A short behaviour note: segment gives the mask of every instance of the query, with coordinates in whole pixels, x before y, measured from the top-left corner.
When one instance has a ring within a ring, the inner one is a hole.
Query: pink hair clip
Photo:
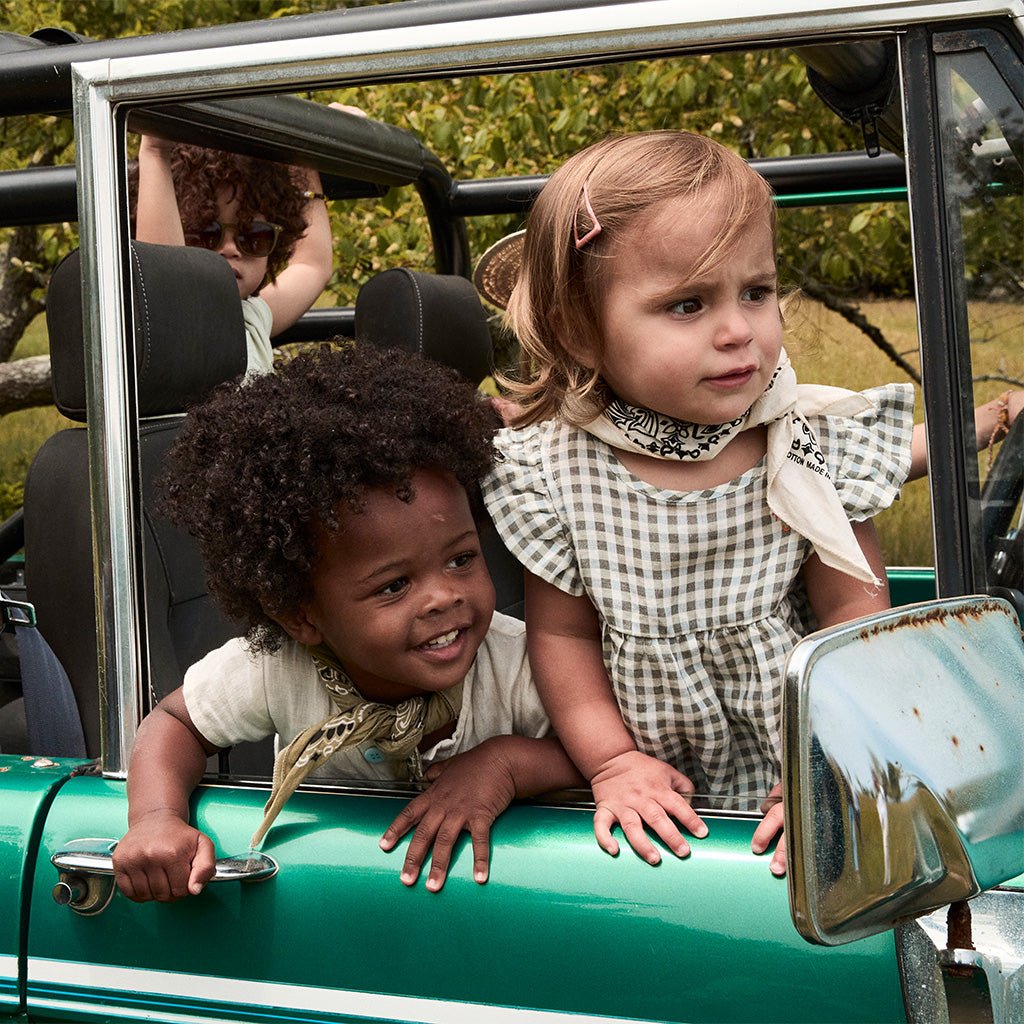
[[[580,237],[576,222],[574,219],[573,230],[576,250],[581,249],[602,232],[602,226],[597,217],[589,198],[587,183],[585,183],[582,190],[582,195],[584,204],[586,211],[592,222],[593,226],[586,234]]]

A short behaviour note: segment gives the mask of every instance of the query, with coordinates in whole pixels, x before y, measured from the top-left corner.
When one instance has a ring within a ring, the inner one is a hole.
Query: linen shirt
[[[246,376],[263,374],[273,372],[273,349],[270,337],[273,319],[272,311],[266,301],[255,295],[241,301],[246,335],[247,351]]]
[[[301,731],[336,712],[307,648],[289,641],[273,654],[252,656],[241,639],[233,639],[204,657],[186,672],[183,691],[186,706],[196,728],[210,743],[223,749],[243,740],[254,741],[276,733],[278,747],[284,747]],[[492,736],[513,734],[537,738],[547,735],[551,727],[534,685],[526,652],[525,627],[521,621],[496,613],[464,683],[462,707],[453,735],[421,753],[424,766],[476,746]],[[338,751],[330,760],[314,769],[310,778],[398,779],[393,763],[376,759],[372,741]]]

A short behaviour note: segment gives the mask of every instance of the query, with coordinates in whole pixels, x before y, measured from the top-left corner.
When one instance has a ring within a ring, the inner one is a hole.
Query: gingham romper
[[[772,516],[766,501],[765,461],[728,483],[696,492],[670,492],[641,481],[624,468],[608,445],[579,429],[554,420],[498,434],[499,463],[483,486],[487,507],[506,544],[528,570],[568,594],[589,596],[602,620],[603,655],[623,717],[641,750],[676,766],[718,805],[754,811],[780,777],[781,686],[786,655],[807,628],[802,619],[797,575],[812,545]],[[897,496],[909,470],[913,391],[908,385],[889,385],[864,392],[873,408],[855,417],[815,417],[811,421],[849,519],[860,522],[888,506]]]

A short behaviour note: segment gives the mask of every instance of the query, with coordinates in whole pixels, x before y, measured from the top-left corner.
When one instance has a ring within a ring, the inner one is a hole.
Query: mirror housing
[[[975,895],[1024,872],[1024,638],[1010,603],[991,597],[963,597],[901,607],[812,634],[795,646],[787,664],[783,711],[785,815],[791,912],[798,931],[811,942],[834,946],[888,930],[899,921]]]

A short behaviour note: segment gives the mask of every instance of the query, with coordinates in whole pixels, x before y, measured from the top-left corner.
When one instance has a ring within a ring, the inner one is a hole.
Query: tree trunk
[[[44,308],[43,299],[33,294],[47,284],[49,267],[45,270],[38,265],[39,239],[38,229],[30,224],[13,229],[7,242],[0,246],[0,266],[2,273],[0,280],[0,363],[7,363],[16,345],[31,322]]]

